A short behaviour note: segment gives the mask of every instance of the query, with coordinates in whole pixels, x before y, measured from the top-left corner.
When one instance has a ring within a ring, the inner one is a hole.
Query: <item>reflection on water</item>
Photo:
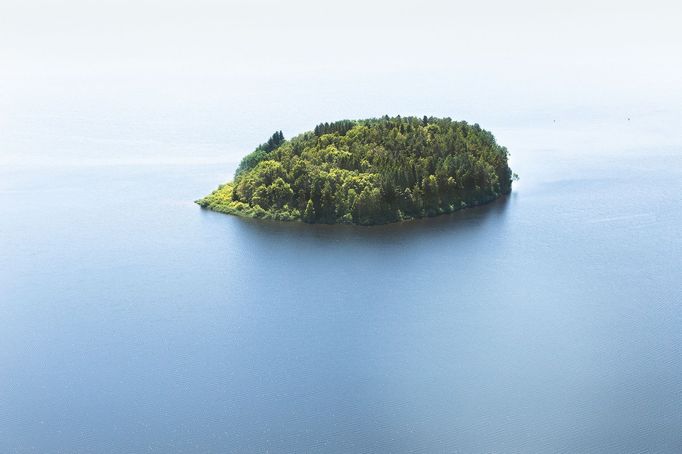
[[[487,218],[492,217],[501,222],[510,197],[516,196],[513,194],[508,196],[503,196],[491,203],[454,212],[450,214],[384,225],[370,226],[337,225],[317,224],[311,225],[298,222],[283,222],[245,218],[237,218],[238,222],[242,222],[260,234],[267,236],[276,236],[280,242],[285,238],[305,238],[318,239],[324,242],[342,242],[351,240],[373,242],[393,242],[398,241],[402,238],[414,238],[423,235],[432,235],[442,231],[452,235],[453,231],[475,229],[487,222]],[[224,222],[224,215],[207,210],[201,210],[213,222],[213,216],[218,216],[218,222]]]

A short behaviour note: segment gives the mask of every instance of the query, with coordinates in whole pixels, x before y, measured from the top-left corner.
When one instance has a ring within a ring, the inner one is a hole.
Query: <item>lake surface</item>
[[[599,453],[682,452],[682,151],[678,115],[656,117],[588,119],[553,123],[550,117],[524,122],[483,122],[512,153],[511,167],[522,177],[511,195],[489,205],[440,217],[380,227],[327,226],[247,220],[201,210],[191,202],[229,178],[236,162],[193,158],[191,142],[177,161],[140,159],[135,151],[157,146],[144,139],[144,127],[127,131],[128,143],[69,136],[71,142],[54,140],[73,119],[25,118],[18,132],[5,132],[0,144],[15,154],[0,170],[0,453],[440,452],[447,453],[532,452]],[[87,148],[122,149],[129,161],[92,160]],[[56,150],[22,162],[20,153],[51,146]],[[121,136],[122,132],[103,121],[97,137]]]

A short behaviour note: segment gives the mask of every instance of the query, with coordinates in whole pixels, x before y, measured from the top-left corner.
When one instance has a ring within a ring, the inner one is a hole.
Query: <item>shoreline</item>
[[[396,224],[422,219],[442,216],[466,209],[489,204],[510,193],[503,193],[469,201],[461,201],[459,206],[449,205],[448,209],[443,209],[439,212],[417,216],[405,216],[393,221],[377,223],[339,222],[307,222],[300,216],[292,216],[287,212],[267,211],[259,206],[253,207],[244,203],[231,200],[232,183],[226,183],[207,196],[193,201],[203,209],[223,214],[245,218],[287,222],[299,222],[305,224],[336,225],[349,225],[365,227]]]

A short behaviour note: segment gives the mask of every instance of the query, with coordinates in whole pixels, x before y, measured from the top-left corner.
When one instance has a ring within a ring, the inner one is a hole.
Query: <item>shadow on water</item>
[[[345,242],[359,242],[392,244],[426,236],[461,234],[465,234],[480,230],[494,220],[497,226],[504,220],[511,200],[515,198],[515,193],[501,197],[494,201],[483,205],[467,208],[448,214],[396,223],[373,226],[310,224],[299,222],[285,222],[247,218],[226,215],[206,210],[201,210],[203,216],[211,222],[222,223],[226,222],[235,223],[246,228],[239,230],[248,235],[261,235],[267,237],[275,237],[279,240],[297,240],[308,239],[334,243]]]

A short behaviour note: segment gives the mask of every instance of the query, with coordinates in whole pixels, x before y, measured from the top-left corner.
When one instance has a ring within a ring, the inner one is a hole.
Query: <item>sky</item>
[[[86,76],[261,76],[266,72],[284,76],[332,72],[339,76],[394,71],[426,71],[453,72],[462,77],[538,81],[550,86],[553,79],[591,85],[607,83],[618,89],[638,88],[654,82],[653,90],[678,89],[682,63],[682,7],[678,2],[654,0],[645,2],[587,1],[552,2],[528,1],[367,1],[349,0],[338,2],[250,0],[246,1],[164,1],[4,0],[0,5],[0,56],[3,77]]]
[[[674,109],[682,104],[682,6],[672,1],[499,1],[358,1],[329,2],[256,0],[246,1],[173,0],[160,1],[64,0],[3,0],[0,4],[0,128],[12,129],[38,114],[55,117],[57,111],[74,112],[85,121],[106,109],[110,121],[91,124],[91,130],[103,129],[124,120],[145,127],[164,120],[196,126],[189,133],[215,140],[224,133],[211,117],[219,115],[241,131],[233,143],[241,147],[273,129],[307,130],[319,121],[389,114],[473,116],[491,120],[510,111],[529,118],[545,112],[617,111],[619,115],[638,110]]]

